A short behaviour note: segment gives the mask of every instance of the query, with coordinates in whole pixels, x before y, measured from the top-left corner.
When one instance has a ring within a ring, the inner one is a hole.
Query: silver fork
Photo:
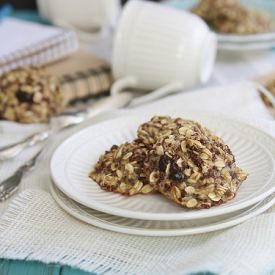
[[[18,189],[23,176],[25,175],[25,173],[35,166],[37,160],[43,150],[44,146],[27,162],[27,163],[23,165],[14,172],[15,173],[2,182],[0,184],[0,202],[6,200],[14,194]]]
[[[110,96],[106,98],[102,99],[93,105],[92,107],[80,112],[78,111],[63,113],[58,116],[52,118],[49,125],[48,129],[46,130],[32,135],[23,140],[11,145],[4,147],[0,148],[0,161],[7,160],[13,158],[23,151],[24,149],[35,145],[43,141],[47,140],[52,133],[53,133],[78,124],[89,118],[93,117],[105,111],[122,107],[128,105],[133,98],[133,94],[129,92],[124,92],[114,96]]]
[[[65,113],[55,117],[51,119],[49,128],[47,130],[33,134],[33,135],[29,136],[23,140],[11,145],[3,147],[0,150],[0,161],[7,160],[13,158],[23,151],[24,149],[35,145],[44,141],[48,139],[51,134],[55,131],[61,130],[72,126],[81,123],[84,119],[84,115],[83,117],[82,113],[75,112],[73,113]]]

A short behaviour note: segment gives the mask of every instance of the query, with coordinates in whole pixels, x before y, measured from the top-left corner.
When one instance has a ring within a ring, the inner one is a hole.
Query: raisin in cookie
[[[153,188],[145,177],[145,170],[148,169],[148,151],[145,145],[137,140],[131,143],[126,143],[119,146],[113,145],[110,150],[100,157],[93,170],[89,175],[103,190],[115,192],[125,195],[145,194],[153,192]]]
[[[183,207],[200,209],[207,208],[224,203],[234,198],[237,191],[240,185],[247,177],[246,173],[236,166],[235,159],[230,149],[222,140],[206,128],[195,122],[178,118],[174,119],[168,117],[165,121],[163,117],[155,117],[149,122],[150,126],[150,138],[155,138],[159,136],[150,151],[149,160],[149,167],[147,176],[151,185],[157,190],[167,197]],[[154,128],[152,122],[159,120],[162,119],[166,129],[170,129],[165,123],[171,123],[171,133],[157,135],[152,129],[159,128],[159,124]],[[177,124],[177,128],[173,127]]]
[[[33,68],[22,68],[3,74],[0,78],[0,119],[15,121],[22,123],[37,123],[46,122],[54,115],[64,110],[64,105],[59,86],[56,79],[46,74],[43,69]]]

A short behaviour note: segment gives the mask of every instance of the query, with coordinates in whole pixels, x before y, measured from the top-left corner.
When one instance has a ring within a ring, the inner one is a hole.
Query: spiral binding
[[[78,47],[78,40],[73,32],[62,31],[51,38],[46,40],[42,40],[39,44],[29,46],[25,48],[11,53],[0,58],[0,74],[18,68],[18,67],[34,65],[37,66],[44,65],[62,58],[76,51]]]

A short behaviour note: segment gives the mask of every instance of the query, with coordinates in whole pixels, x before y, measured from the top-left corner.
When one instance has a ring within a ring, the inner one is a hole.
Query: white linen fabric
[[[185,274],[200,272],[210,272],[218,274],[265,274],[275,269],[275,208],[261,215],[233,228],[221,231],[193,236],[164,238],[152,237],[139,237],[110,232],[87,225],[71,217],[58,207],[49,194],[49,164],[52,153],[58,144],[67,137],[81,128],[103,120],[125,115],[150,113],[154,115],[159,114],[168,114],[173,110],[189,110],[212,112],[218,114],[226,114],[237,117],[275,136],[275,123],[263,104],[255,86],[249,82],[243,82],[232,85],[203,89],[176,95],[133,109],[110,112],[90,120],[74,128],[63,131],[51,139],[34,169],[23,178],[19,196],[13,200],[0,204],[0,210],[3,214],[0,218],[0,258],[35,260],[46,262],[59,262],[97,273],[118,274]],[[13,142],[46,126],[40,125],[25,126],[3,121],[0,125],[0,146]],[[3,163],[0,167],[0,180],[4,179],[13,172],[15,168],[33,155],[38,148],[32,148],[23,153],[14,161]]]

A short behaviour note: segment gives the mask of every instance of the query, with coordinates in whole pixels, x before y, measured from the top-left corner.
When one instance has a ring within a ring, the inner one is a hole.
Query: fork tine
[[[11,197],[14,193],[15,194],[19,187],[19,185],[18,185],[13,188],[10,187],[9,189],[2,192],[0,192],[0,201],[4,201]]]

